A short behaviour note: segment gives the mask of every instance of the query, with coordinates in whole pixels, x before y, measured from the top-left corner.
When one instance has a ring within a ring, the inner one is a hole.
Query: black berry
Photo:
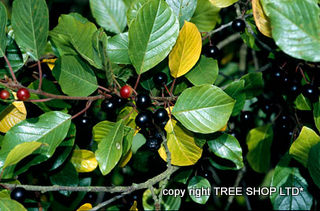
[[[116,106],[115,107],[119,108],[123,106],[124,106],[127,101],[127,100],[116,95],[113,95],[111,99],[110,98],[110,102],[114,102],[112,103]]]
[[[303,95],[308,98],[311,102],[315,102],[319,100],[319,92],[318,87],[315,86],[310,84],[307,84],[303,86],[302,91]]]
[[[157,139],[153,137],[149,137],[151,138],[147,138],[146,143],[146,145],[149,150],[156,151],[160,148],[160,144],[161,142]]]
[[[101,103],[101,109],[106,112],[109,113],[115,112],[116,108],[116,107],[115,103],[110,100],[107,100]]]
[[[235,19],[232,23],[232,29],[236,32],[244,32],[245,28],[246,28],[246,24],[244,20],[240,19]]]
[[[203,52],[205,56],[210,57],[214,59],[216,59],[216,60],[221,58],[221,52],[219,48],[215,46],[206,46],[203,48]]]
[[[161,108],[157,110],[156,111],[153,115],[153,117],[155,124],[159,125],[164,124],[166,124],[169,119],[169,117],[167,111],[163,108]]]
[[[254,121],[253,115],[252,113],[248,111],[243,111],[245,112],[242,112],[240,117],[241,123],[250,124]]]
[[[160,72],[156,73],[153,77],[153,81],[157,87],[161,87],[166,84],[167,84],[168,80],[168,79],[167,75],[163,72]]]
[[[140,112],[136,117],[135,120],[136,125],[141,128],[146,128],[151,126],[152,124],[152,112],[150,111],[144,111]]]
[[[288,98],[293,99],[295,99],[301,92],[301,86],[299,82],[295,81],[293,81],[287,88],[287,94]]]
[[[151,106],[151,99],[149,95],[145,94],[139,94],[136,98],[136,105],[139,109],[143,109],[142,110],[147,108]]]
[[[25,200],[27,195],[27,191],[23,188],[20,187],[13,189],[10,195],[11,199],[15,200],[21,203],[25,201],[23,200]]]

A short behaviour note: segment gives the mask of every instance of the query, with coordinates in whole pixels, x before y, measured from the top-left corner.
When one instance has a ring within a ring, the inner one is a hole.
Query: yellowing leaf
[[[74,166],[76,168],[77,172],[82,172],[80,173],[86,172],[90,172],[96,169],[98,165],[98,163],[97,161],[94,153],[88,150],[74,150],[73,154],[71,158],[71,162]]]
[[[135,200],[133,204],[129,210],[132,211],[138,211],[137,205],[137,201]]]
[[[210,0],[211,3],[215,6],[220,8],[224,8],[229,6],[233,4],[239,0]]]
[[[179,166],[185,166],[194,165],[201,157],[202,153],[202,149],[197,146],[194,139],[193,134],[189,131],[183,128],[176,120],[170,119],[165,127],[167,134],[167,140],[168,148],[171,153],[171,164]],[[158,152],[162,159],[166,161],[167,160],[167,156],[163,145]]]
[[[224,127],[219,130],[219,131],[223,132],[226,131],[227,127],[227,123]]]
[[[172,76],[176,78],[181,76],[189,72],[199,59],[201,53],[202,43],[201,35],[195,24],[185,21],[184,25],[181,30],[178,37],[177,41],[170,54],[169,55],[169,65],[170,71]]]
[[[90,203],[86,203],[84,204],[80,207],[76,210],[78,211],[84,211],[91,210],[92,209],[92,205]]]
[[[121,168],[125,167],[130,160],[131,160],[132,156],[132,151],[131,150],[120,160],[119,164],[120,163],[119,165]]]
[[[55,65],[55,61],[58,59],[54,58],[56,59],[43,59],[42,62],[47,63],[47,64],[51,71],[54,67]]]
[[[0,114],[0,132],[5,133],[10,130],[13,126],[26,119],[27,113],[24,103],[20,101],[15,101],[17,102],[14,102],[3,110]]]
[[[261,5],[260,0],[252,0],[252,6],[254,19],[257,26],[260,32],[266,36],[271,38],[272,36],[271,31],[271,27],[269,19],[265,14]]]

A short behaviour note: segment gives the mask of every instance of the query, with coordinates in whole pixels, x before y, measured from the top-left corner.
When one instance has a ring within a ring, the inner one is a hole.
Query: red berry
[[[10,97],[10,93],[6,90],[2,90],[0,93],[0,98],[4,100],[8,99]]]
[[[29,99],[30,98],[30,94],[28,90],[24,88],[20,88],[17,93],[17,96],[20,101],[25,101]]]
[[[126,85],[122,87],[120,91],[120,93],[121,97],[127,99],[125,98],[129,98],[132,94],[132,90],[131,86],[127,85]]]

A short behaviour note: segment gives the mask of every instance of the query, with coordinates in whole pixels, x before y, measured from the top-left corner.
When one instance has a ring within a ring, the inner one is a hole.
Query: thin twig
[[[141,74],[139,74],[137,78],[136,82],[134,86],[134,90],[136,90],[138,86],[141,76]]]
[[[133,191],[127,191],[129,192],[125,192],[110,199],[99,204],[91,209],[89,210],[94,211],[99,210],[99,209],[104,207],[117,200],[125,196],[126,195],[131,193]]]
[[[41,90],[42,84],[42,76],[43,78],[42,71],[41,63],[38,59],[37,64],[38,64],[39,78],[39,83],[38,90]]]
[[[72,119],[74,119],[86,112],[90,107],[92,103],[93,102],[89,100],[87,103],[85,108],[76,114],[72,116]]]
[[[233,187],[238,187],[240,183],[243,178],[244,175],[246,171],[246,167],[243,167],[238,173],[238,174]],[[231,195],[228,197],[227,204],[225,207],[225,210],[229,210],[230,207],[233,201],[235,196],[234,195]]]
[[[7,64],[9,69],[14,82],[17,83],[17,80],[11,65],[8,59],[4,53],[3,56]]]
[[[217,47],[220,49],[226,46],[232,42],[233,42],[241,38],[241,35],[238,33],[234,33],[236,34],[231,35],[217,44]]]

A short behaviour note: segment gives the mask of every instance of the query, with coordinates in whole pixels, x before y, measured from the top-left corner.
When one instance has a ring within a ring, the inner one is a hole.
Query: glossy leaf
[[[185,23],[182,28],[180,32],[176,43],[169,55],[169,66],[171,74],[175,79],[183,75],[190,71],[195,64],[196,64],[200,57],[202,46],[202,41],[200,33],[197,28],[193,23],[185,21]]]
[[[91,204],[90,203],[86,203],[82,205],[76,210],[79,211],[87,211],[92,209],[93,208]]]
[[[51,38],[60,50],[59,52],[61,56],[64,55],[75,55],[78,53],[87,61],[93,66],[99,69],[103,68],[102,67],[102,63],[101,59],[98,54],[98,53],[94,47],[93,37],[97,31],[96,26],[92,23],[78,14],[72,13],[68,15],[61,15],[59,19],[59,23],[50,33]]]
[[[214,29],[216,25],[217,24],[221,22],[221,19],[219,14],[220,8],[217,7],[213,5],[210,1],[211,0],[197,0],[197,6],[193,16],[191,20],[192,23],[196,24],[197,27],[200,32],[208,32]]]
[[[320,159],[319,155],[320,151],[320,143],[314,145],[310,150],[308,157],[308,162],[307,164],[308,170],[315,184],[319,187],[320,187]]]
[[[47,43],[47,39],[49,31],[49,14],[47,6],[45,0],[14,0],[12,8],[12,25],[15,35],[15,39],[19,46],[20,46],[34,59],[38,61],[43,54]]]
[[[17,102],[14,102],[10,105],[5,108],[0,114],[0,132],[5,133],[9,131],[13,126],[26,119],[27,113],[24,103],[20,101],[15,101]]]
[[[127,12],[127,21],[129,28],[130,26],[130,25],[134,19],[135,19],[140,8],[150,0],[133,0],[133,1],[129,8]]]
[[[300,94],[296,99],[294,102],[295,106],[298,110],[307,111],[311,111],[312,109],[310,101],[305,96],[304,98],[303,94]]]
[[[7,12],[6,8],[2,2],[0,2],[0,21],[1,19],[0,26],[0,58],[4,56],[5,54],[6,47],[7,41],[6,33],[7,17]]]
[[[0,210],[3,211],[13,211],[11,210],[20,211],[26,211],[28,210],[24,208],[23,205],[16,201],[14,200],[9,199],[11,198],[0,198]]]
[[[272,36],[270,21],[268,17],[266,15],[259,0],[252,0],[252,6],[253,14],[256,25],[261,33],[266,36],[271,38]]]
[[[66,136],[71,122],[70,115],[61,112],[53,111],[44,114],[37,118],[25,120],[11,128],[11,130],[7,132],[2,142],[0,153],[0,165],[2,169],[6,158],[12,149],[16,146],[22,143],[29,142],[38,142],[49,145],[47,146],[49,147],[41,148],[40,154],[48,158],[52,156],[56,149],[64,139]]]
[[[184,76],[194,85],[213,84],[217,78],[219,69],[217,61],[211,58],[208,58],[204,56],[201,56],[201,58],[193,69]]]
[[[203,177],[199,176],[195,176],[189,181],[187,189],[188,188],[189,195],[193,201],[199,204],[205,204],[208,200],[210,196],[211,190],[211,185],[207,179]],[[195,194],[197,190],[206,190],[207,193],[202,194],[198,196]]]
[[[261,173],[265,173],[269,170],[270,166],[271,154],[271,146],[273,139],[273,133],[272,126],[271,124],[259,127],[250,130],[247,136],[246,141],[248,148],[247,159],[250,165],[254,171]]]
[[[272,181],[270,186],[277,188],[277,192],[272,194],[270,197],[271,201],[274,210],[310,210],[313,202],[313,197],[308,191],[308,185],[305,179],[301,175],[298,168],[288,167],[287,163],[281,162],[276,166]],[[294,188],[300,188],[300,193],[296,195],[286,194],[285,187]],[[282,188],[282,194],[280,195],[279,189]]]
[[[126,7],[123,1],[121,0],[90,0],[90,6],[93,17],[95,18],[98,24],[106,30],[117,34],[122,32],[126,26]]]
[[[313,104],[313,115],[315,124],[319,132],[320,130],[320,101],[319,101]]]
[[[185,166],[194,165],[201,157],[202,153],[202,149],[197,146],[194,139],[193,134],[187,130],[176,121],[172,119],[170,119],[165,127],[167,134],[167,142],[168,148],[171,153],[171,164],[179,166]],[[162,145],[158,152],[162,159],[165,161],[167,160],[167,155],[163,146]]]
[[[95,170],[98,165],[98,163],[97,161],[94,153],[88,150],[76,150],[78,149],[74,150],[70,161],[74,166],[77,172],[81,173],[86,172],[91,172]]]
[[[247,74],[240,78],[245,81],[244,93],[245,91],[246,95],[246,99],[250,99],[259,95],[262,94],[264,86],[264,82],[263,77],[261,72],[253,72]]]
[[[215,6],[220,8],[224,8],[230,6],[239,0],[210,0],[211,3]]]
[[[267,15],[270,19],[272,28],[272,36],[276,43],[281,49],[282,51],[295,58],[302,59],[307,61],[316,62],[320,62],[320,17],[319,19],[320,9],[317,1],[313,0],[286,0],[282,1],[268,0],[264,0],[263,7]]]
[[[193,15],[195,11],[197,4],[197,0],[165,0],[172,9],[178,18],[179,20],[180,27],[182,27],[184,25],[184,21],[189,21]]]
[[[97,79],[93,71],[90,66],[79,58],[75,56],[68,56],[66,55],[60,58],[59,58],[55,67],[52,72],[54,76],[59,83],[63,92],[71,96],[87,96],[93,93],[98,87],[97,83]],[[82,87],[81,89],[78,87]]]
[[[245,81],[243,80],[238,80],[240,81],[236,81],[229,84],[224,91],[231,97],[236,100],[236,102],[233,109],[232,116],[234,116],[239,115],[243,108],[245,104],[246,96],[246,94],[244,90],[245,85]]]
[[[217,156],[221,158],[230,160],[231,161],[235,164],[235,167],[227,167],[218,165],[214,165],[218,168],[224,170],[226,169],[237,170],[241,169],[244,165],[243,163],[242,150],[240,145],[236,138],[232,136],[227,134],[223,134],[217,138],[212,140],[207,141],[209,148],[209,150],[215,154]]]
[[[123,122],[124,121],[120,120],[114,126],[108,135],[103,138],[98,145],[98,148],[95,153],[97,161],[98,161],[100,170],[103,175],[107,175],[116,165],[119,161],[121,157],[122,153],[122,142],[124,134],[124,127]]]
[[[169,6],[162,0],[150,0],[138,11],[136,19],[133,20],[129,28],[129,56],[132,63],[136,70],[137,74],[141,74],[151,69],[167,57],[176,41],[179,31],[179,24],[177,18]]]
[[[131,64],[128,53],[128,43],[129,45],[128,37],[128,33],[123,33],[116,35],[108,40],[107,51],[109,57],[111,62],[118,64]]]
[[[292,144],[289,150],[289,154],[292,155],[295,159],[301,163],[306,167],[307,167],[309,153],[311,148],[320,142],[320,137],[313,130],[309,128],[304,126],[301,131],[298,137]]]
[[[43,144],[39,142],[25,142],[15,146],[9,153],[7,156],[3,166],[3,168],[16,164],[23,159],[34,152],[36,150]]]
[[[185,89],[179,97],[172,111],[173,116],[179,120],[186,128],[194,132],[207,134],[216,132],[222,128],[226,125],[232,112],[235,102],[234,100],[225,93],[219,88],[215,86],[211,85],[204,85],[200,86],[195,86],[191,88]]]

